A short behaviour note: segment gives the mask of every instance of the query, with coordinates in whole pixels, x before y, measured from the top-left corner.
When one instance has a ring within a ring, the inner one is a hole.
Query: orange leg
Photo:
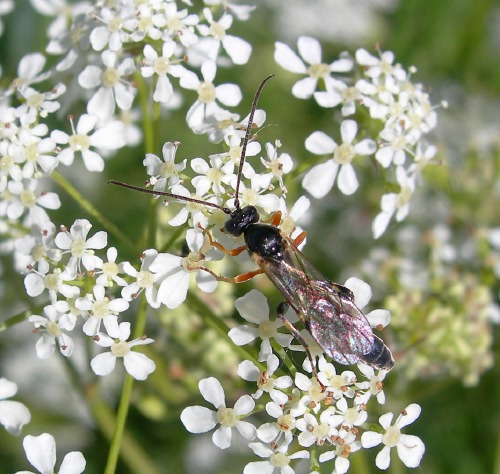
[[[232,249],[227,249],[221,244],[215,240],[209,231],[200,225],[199,226],[199,227],[205,234],[209,240],[211,246],[216,248],[220,250],[224,253],[231,256],[236,256],[240,254],[245,250],[248,248],[246,246],[242,246]]]
[[[302,231],[293,241],[294,245],[297,247],[304,241],[307,235],[307,233],[306,231]]]

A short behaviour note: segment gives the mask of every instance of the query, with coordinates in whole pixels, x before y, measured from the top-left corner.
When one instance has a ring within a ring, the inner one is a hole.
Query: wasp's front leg
[[[207,237],[211,246],[218,249],[227,255],[236,256],[240,254],[247,249],[246,245],[242,246],[232,249],[226,249],[223,245],[216,241],[210,232],[199,224],[198,226],[203,232]]]
[[[318,382],[322,389],[324,392],[326,388],[320,381],[315,367],[315,363],[310,351],[309,346],[307,342],[300,333],[290,321],[286,319],[285,314],[288,310],[290,306],[289,302],[284,301],[278,305],[276,312],[278,317],[297,340],[304,348],[311,365],[312,371],[314,376]]]

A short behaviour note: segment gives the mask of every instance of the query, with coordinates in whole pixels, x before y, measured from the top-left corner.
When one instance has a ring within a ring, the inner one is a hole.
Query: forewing
[[[348,365],[357,362],[362,355],[370,352],[373,347],[373,335],[371,327],[366,318],[352,301],[351,293],[345,288],[330,282],[317,270],[305,258],[289,239],[285,239],[286,243],[284,260],[278,260],[252,255],[253,259],[264,271],[301,318],[313,337],[327,354],[340,363]]]

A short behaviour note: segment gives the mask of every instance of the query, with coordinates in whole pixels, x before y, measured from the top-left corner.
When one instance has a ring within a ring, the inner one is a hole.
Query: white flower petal
[[[400,443],[398,443],[397,448],[398,455],[401,460],[407,467],[414,468],[419,466],[421,460],[425,452],[425,446],[421,439],[416,436],[412,435],[406,435],[402,434],[400,439]]]
[[[221,384],[217,379],[213,377],[208,377],[210,378],[201,379],[198,384],[200,392],[205,399],[207,401],[213,405],[217,409],[225,407],[225,398],[224,391]]]
[[[124,365],[126,370],[134,379],[139,380],[145,380],[155,369],[155,362],[140,352],[131,352],[124,357]]]
[[[44,433],[38,436],[33,436],[29,435],[24,438],[23,445],[28,461],[39,471],[43,473],[46,472],[53,472],[56,459],[56,447],[54,438],[49,433]]]
[[[202,433],[212,430],[217,424],[217,417],[215,412],[205,407],[199,406],[191,406],[184,409],[181,414],[180,418],[186,429],[192,433]]]
[[[318,199],[323,197],[332,189],[338,169],[338,165],[333,160],[329,160],[324,163],[317,165],[312,168],[307,172],[302,181],[302,186],[314,197]]]
[[[306,73],[306,66],[300,58],[289,46],[285,44],[280,42],[276,42],[275,47],[274,58],[278,65],[279,65],[285,69],[294,73],[300,73],[298,74]]]

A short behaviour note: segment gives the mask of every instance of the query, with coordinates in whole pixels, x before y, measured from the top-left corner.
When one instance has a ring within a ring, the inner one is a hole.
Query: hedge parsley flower
[[[275,42],[275,50],[274,57],[276,62],[286,70],[299,74],[307,74],[307,77],[298,81],[292,88],[292,94],[296,97],[302,99],[310,98],[318,87],[318,80],[322,80],[327,90],[331,89],[336,81],[330,74],[334,72],[347,72],[352,69],[353,63],[351,59],[347,58],[342,58],[329,64],[323,63],[321,47],[320,42],[313,37],[303,36],[298,39],[297,44],[300,57],[286,44],[279,42]]]
[[[104,286],[96,285],[93,289],[93,293],[89,293],[83,297],[79,297],[75,302],[75,307],[89,316],[83,327],[83,332],[89,336],[95,336],[100,330],[102,322],[107,327],[108,322],[113,321],[117,314],[127,310],[129,306],[128,302],[122,298],[111,299],[106,296]]]
[[[41,332],[41,336],[36,344],[36,351],[38,359],[45,359],[49,357],[54,353],[57,339],[60,351],[64,356],[69,357],[72,355],[74,344],[73,339],[62,331],[72,331],[76,323],[76,315],[69,313],[69,304],[65,301],[58,301],[44,307],[44,312],[46,316],[34,315],[29,316],[28,321],[34,324],[36,334]]]
[[[128,275],[132,276],[135,280],[122,289],[121,294],[125,300],[130,301],[137,298],[141,292],[145,291],[146,300],[151,307],[155,308],[159,308],[161,303],[158,299],[159,275],[150,271],[150,267],[158,255],[158,251],[154,249],[147,249],[140,255],[141,265],[139,270],[135,269],[129,262],[124,262],[123,267],[123,271]]]
[[[31,416],[29,411],[25,405],[19,402],[6,399],[15,395],[18,389],[17,384],[5,378],[0,378],[0,422],[9,433],[17,436],[21,431],[23,426],[31,421]]]
[[[303,187],[316,198],[324,197],[332,188],[338,173],[337,186],[343,194],[349,195],[354,193],[359,185],[354,169],[351,163],[357,155],[366,156],[373,154],[376,149],[376,143],[370,139],[364,139],[357,143],[353,143],[358,130],[357,123],[352,120],[344,120],[340,126],[342,142],[339,146],[334,140],[323,132],[318,131],[314,132],[306,139],[305,146],[308,151],[317,155],[333,155],[331,159],[310,169],[306,174],[302,182]]]
[[[86,270],[91,271],[98,267],[102,267],[102,260],[96,256],[94,250],[106,248],[107,242],[107,233],[104,231],[99,231],[91,237],[87,239],[87,237],[92,225],[87,219],[77,219],[68,231],[66,227],[62,225],[61,230],[55,238],[55,245],[64,252],[61,253],[70,253],[70,258],[66,267],[67,271],[75,275],[81,272],[81,264]]]
[[[208,25],[199,24],[198,29],[201,35],[205,37],[196,45],[197,48],[207,52],[209,59],[216,60],[219,55],[219,50],[221,46],[234,64],[242,65],[248,62],[252,49],[251,45],[247,41],[232,35],[227,34],[227,30],[231,27],[233,20],[233,16],[225,12],[219,20],[215,21],[213,17],[212,12],[209,8],[204,8],[203,13]]]
[[[116,106],[123,110],[128,110],[131,108],[135,94],[135,89],[129,81],[124,77],[132,75],[135,71],[135,66],[133,58],[128,57],[119,62],[117,53],[108,50],[101,53],[102,67],[95,65],[89,65],[79,74],[78,79],[79,85],[85,89],[97,89],[90,99],[87,104],[87,113],[98,116],[101,122],[107,121],[114,115]]]
[[[381,199],[381,212],[374,218],[372,225],[372,234],[375,239],[379,238],[386,230],[392,217],[395,215],[396,221],[400,222],[407,216],[409,211],[411,198],[415,190],[416,185],[415,180],[415,175],[409,173],[401,166],[396,167],[396,176],[400,189],[399,193],[392,193],[384,194]]]
[[[257,391],[252,395],[254,399],[259,399],[264,393],[268,393],[271,399],[278,404],[284,405],[288,400],[288,395],[279,389],[285,389],[291,386],[293,382],[290,376],[272,377],[279,366],[279,359],[275,354],[271,354],[266,361],[267,365],[266,370],[262,371],[252,362],[248,360],[241,362],[238,367],[237,372],[240,378],[249,381],[256,382],[257,386]]]
[[[9,181],[7,187],[12,199],[7,207],[7,218],[14,220],[19,219],[24,212],[28,211],[30,222],[41,225],[46,222],[50,221],[47,212],[42,208],[51,209],[58,209],[61,204],[59,197],[56,193],[39,190],[41,184],[37,179],[25,178],[20,181]]]
[[[196,276],[196,282],[199,288],[205,292],[213,292],[219,283],[213,274],[199,268],[204,260],[208,259],[205,253],[209,248],[205,249],[204,244],[205,240],[203,235],[193,229],[189,229],[186,233],[186,242],[190,251],[187,256],[183,257],[166,253],[159,253],[148,269],[155,275],[159,285],[157,296],[158,300],[170,309],[178,307],[181,303],[185,301],[190,284],[191,278],[191,274],[194,272]]]
[[[101,264],[101,270],[96,272],[98,276],[96,280],[96,284],[106,287],[112,287],[115,283],[120,286],[126,286],[127,282],[117,274],[123,272],[123,263],[116,263],[116,259],[118,255],[117,249],[114,247],[110,247],[107,251],[107,257],[108,261]]]
[[[253,474],[274,473],[277,468],[281,474],[294,474],[295,472],[293,468],[289,465],[292,460],[297,459],[309,459],[310,453],[306,450],[298,451],[290,455],[288,453],[288,444],[283,444],[276,447],[271,447],[259,442],[257,443],[250,443],[249,445],[256,455],[262,458],[267,458],[266,461],[251,462],[246,465],[243,471],[243,474]]]
[[[99,118],[94,115],[84,114],[79,119],[75,129],[72,117],[70,119],[72,131],[71,135],[59,130],[52,131],[51,136],[57,144],[67,145],[57,156],[59,161],[66,166],[72,165],[76,153],[81,153],[86,168],[90,171],[103,171],[104,167],[104,161],[100,153],[91,148],[96,148],[102,150],[115,150],[125,146],[126,142],[125,135],[125,128],[123,123],[118,121],[109,121],[101,125],[98,125]]]
[[[255,327],[245,325],[236,327],[231,329],[228,334],[232,341],[239,346],[247,344],[258,338],[262,339],[262,342],[259,354],[259,361],[265,361],[272,353],[272,348],[269,339],[274,338],[278,344],[286,348],[294,337],[289,334],[278,333],[278,329],[283,326],[281,320],[277,319],[271,321],[269,318],[269,306],[266,298],[263,294],[256,290],[252,290],[245,295],[235,300],[234,304],[238,312],[245,320],[256,325]]]
[[[91,368],[98,376],[105,376],[112,372],[115,367],[117,358],[123,358],[124,367],[129,374],[136,380],[145,380],[155,369],[155,363],[145,355],[131,350],[134,346],[149,344],[155,341],[150,338],[142,337],[127,342],[131,332],[129,322],[123,322],[119,324],[117,316],[110,316],[105,325],[107,334],[99,333],[94,339],[97,344],[102,347],[110,348],[110,351],[99,354],[91,360]]]
[[[198,98],[190,108],[187,113],[186,118],[188,125],[194,130],[202,124],[209,117],[215,114],[219,114],[225,111],[216,101],[226,106],[234,107],[240,103],[242,96],[240,88],[234,84],[223,84],[216,86],[213,84],[216,74],[217,67],[214,61],[205,61],[201,66],[202,82],[192,71],[188,71],[180,78],[180,85],[184,88],[197,91]]]
[[[204,398],[216,408],[216,411],[200,406],[191,406],[184,409],[181,414],[181,420],[187,430],[193,433],[203,433],[211,430],[219,424],[219,428],[213,434],[212,439],[215,445],[221,449],[226,449],[231,445],[232,435],[232,429],[236,428],[239,433],[246,439],[251,440],[255,438],[256,434],[256,429],[253,424],[241,419],[248,415],[254,409],[255,405],[253,398],[249,395],[244,395],[235,402],[234,408],[226,408],[224,391],[219,381],[214,376],[200,380],[198,385],[200,392]]]
[[[29,435],[24,438],[23,445],[27,458],[31,465],[41,474],[51,473],[55,472],[56,454],[56,445],[53,436],[47,433],[44,433],[38,436],[33,436]],[[80,451],[74,451],[65,455],[59,469],[57,470],[58,474],[79,474],[85,471],[86,464],[86,460]],[[34,474],[30,471],[19,471],[15,474]]]
[[[385,431],[383,434],[378,432],[368,431],[362,434],[361,439],[362,446],[369,449],[382,443],[384,447],[378,454],[376,458],[376,466],[380,469],[384,470],[388,468],[390,464],[390,454],[391,448],[396,447],[398,455],[402,462],[408,467],[413,468],[418,467],[425,451],[425,447],[422,441],[417,436],[411,435],[406,435],[401,433],[402,428],[414,422],[419,416],[421,412],[421,407],[417,404],[409,404],[402,412],[393,425],[390,424],[393,418],[393,413],[386,413],[379,418],[380,424]]]
[[[172,99],[174,92],[173,87],[168,76],[170,75],[177,78],[181,77],[187,70],[181,65],[176,63],[180,61],[174,57],[174,55],[177,45],[174,41],[167,41],[163,43],[161,56],[157,53],[153,47],[149,44],[144,47],[144,59],[141,68],[141,75],[146,78],[156,75],[156,85],[153,94],[154,101],[166,104]]]
[[[146,166],[146,173],[150,176],[149,183],[155,191],[165,191],[167,187],[169,188],[180,183],[179,173],[183,171],[186,167],[186,159],[185,159],[179,163],[175,163],[175,156],[180,144],[179,142],[165,142],[162,148],[162,153],[163,161],[157,156],[151,153],[147,153],[143,161],[143,165]]]

